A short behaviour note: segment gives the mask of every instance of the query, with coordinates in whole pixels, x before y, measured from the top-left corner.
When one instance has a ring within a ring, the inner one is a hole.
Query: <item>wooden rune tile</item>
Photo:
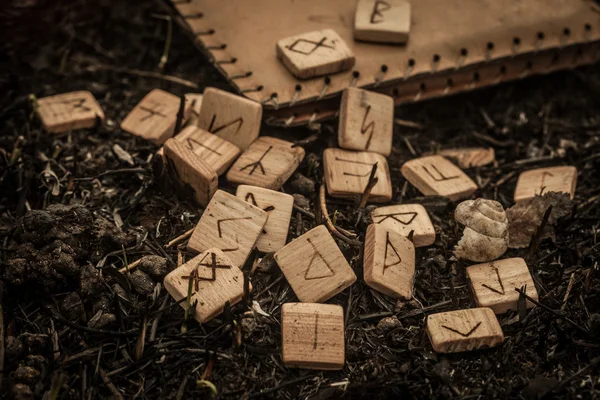
[[[391,153],[393,132],[394,102],[392,97],[386,95],[355,88],[348,88],[343,91],[340,109],[340,120],[338,134],[339,146],[345,149],[370,151],[387,156]]]
[[[563,192],[569,194],[571,199],[574,198],[577,181],[577,169],[573,166],[560,166],[558,167],[541,168],[526,171],[520,174],[516,186],[514,196],[514,201],[517,202],[533,198],[537,195],[544,194],[550,192]]]
[[[391,297],[412,300],[413,282],[415,271],[415,247],[409,239],[379,224],[371,224],[366,231],[364,250],[364,281],[372,288]]]
[[[324,225],[319,225],[291,242],[275,253],[274,257],[281,270],[298,298],[301,302],[318,303],[326,301],[342,291],[356,281],[356,276],[332,236]]]
[[[279,40],[276,46],[277,57],[281,60],[288,70],[299,79],[306,79],[318,76],[332,74],[352,68],[355,62],[355,58],[353,52],[339,35],[334,30],[326,29],[325,30],[309,32]]]
[[[263,136],[254,141],[250,146],[237,160],[227,173],[226,177],[230,182],[238,184],[245,184],[262,187],[274,190],[278,190],[287,180],[293,173],[304,158],[305,152],[303,148],[298,146],[293,147],[293,143],[287,141],[272,137]]]
[[[153,89],[143,98],[125,118],[121,123],[121,129],[134,135],[139,136],[151,142],[156,145],[161,145],[173,136],[181,100],[180,98],[172,94],[159,89]],[[184,109],[184,122],[191,112],[191,102],[186,102]]]
[[[465,148],[447,149],[439,151],[438,154],[447,158],[448,158],[457,163],[460,168],[468,169],[469,168],[484,166],[493,163],[495,160],[495,152],[493,148],[484,148],[476,147],[474,148]]]
[[[413,233],[413,242],[416,247],[428,246],[434,243],[436,236],[435,230],[425,208],[419,204],[402,204],[382,207],[378,207],[372,211],[371,215],[373,223],[381,225],[403,236],[408,236],[412,230]]]
[[[238,268],[218,249],[212,248],[200,254],[181,266],[175,269],[164,278],[164,285],[167,290],[176,301],[187,298],[191,283],[191,304],[196,303],[194,318],[201,323],[206,322],[222,312],[227,301],[232,305],[237,303],[242,299],[244,291],[244,281],[243,272]],[[183,301],[179,304],[185,309],[187,305],[187,301]]]
[[[186,101],[189,101],[193,113],[197,115],[199,115],[203,100],[203,94],[197,93],[186,93],[185,96]]]
[[[104,120],[104,112],[90,91],[77,91],[41,98],[37,100],[38,106],[37,112],[42,123],[45,129],[48,133],[64,133],[79,129],[95,127],[96,119]]]
[[[192,234],[187,246],[191,250],[202,252],[212,248],[218,248],[230,259],[234,266],[241,268],[246,260],[262,231],[268,217],[268,213],[237,197],[221,190],[217,190],[202,215]]]
[[[194,126],[188,126],[173,138],[181,143],[214,169],[219,176],[225,173],[241,152],[238,147],[224,139]]]
[[[210,87],[206,89],[204,93],[197,126],[232,143],[243,150],[247,149],[250,145],[258,137],[260,129],[263,110],[261,104],[240,96],[218,89]]]
[[[470,285],[476,302],[479,307],[488,307],[493,310],[496,314],[501,314],[511,310],[518,310],[518,304],[519,294],[515,289],[525,287],[527,295],[536,300],[538,299],[538,293],[527,265],[524,259],[520,258],[509,258],[470,266],[466,268],[467,275],[470,281]],[[527,299],[526,304],[526,308],[533,308],[535,305]]]
[[[354,37],[358,40],[374,42],[402,44],[408,41],[411,23],[410,14],[410,3],[405,0],[359,0],[356,7],[354,26]]]
[[[418,158],[405,162],[401,168],[401,172],[404,177],[424,195],[437,195],[446,197],[454,201],[467,198],[476,191],[478,187],[474,181],[460,169],[445,158],[439,155],[432,155]]]
[[[284,303],[281,308],[282,350],[282,358],[285,365],[289,367],[324,370],[338,370],[343,368],[345,361],[345,344],[343,308],[339,305],[304,303]]]
[[[274,252],[285,246],[293,208],[294,200],[293,196],[280,192],[254,186],[244,185],[239,185],[237,189],[236,196],[268,213],[268,219],[256,243],[258,250],[265,253]]]
[[[427,319],[426,330],[432,345],[434,351],[441,353],[453,353],[495,347],[503,342],[504,336],[500,325],[493,311],[489,308],[472,308],[445,312],[429,315]]]
[[[391,200],[392,194],[392,188],[389,170],[386,158],[380,154],[369,152],[362,152],[350,151],[334,148],[329,148],[324,151],[323,155],[326,185],[328,193],[333,197],[352,198],[362,195],[368,183],[373,165],[377,162],[377,168],[375,176],[379,179],[372,189],[369,196],[369,201],[374,202],[386,202]]]
[[[189,185],[194,191],[195,200],[202,206],[206,206],[218,187],[218,176],[215,170],[200,157],[191,150],[183,143],[171,138],[163,145],[165,158],[175,173],[177,178],[180,183]]]

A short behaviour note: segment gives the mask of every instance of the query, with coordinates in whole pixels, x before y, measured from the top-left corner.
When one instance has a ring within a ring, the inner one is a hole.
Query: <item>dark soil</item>
[[[228,87],[176,25],[166,65],[159,70],[167,29],[161,2],[96,1],[47,2],[31,0],[0,6],[4,57],[0,67],[0,167],[1,302],[0,398],[35,398],[210,398],[210,388],[200,380],[213,382],[220,398],[455,398],[598,398],[600,394],[600,285],[598,232],[600,223],[600,74],[597,65],[530,79],[448,98],[398,107],[395,117],[421,124],[421,129],[396,126],[394,151],[389,160],[394,188],[394,202],[417,201],[427,206],[439,237],[433,246],[417,249],[416,300],[402,304],[369,289],[361,280],[330,301],[343,306],[346,313],[346,368],[335,372],[287,369],[280,360],[280,305],[297,299],[276,265],[266,256],[252,277],[254,299],[270,317],[253,313],[247,300],[205,325],[184,321],[184,313],[160,285],[165,273],[176,266],[180,255],[186,260],[185,242],[166,248],[168,242],[194,227],[202,212],[186,197],[154,175],[151,158],[157,148],[120,130],[119,122],[148,91],[157,87],[179,95],[212,86]],[[438,148],[491,145],[496,151],[497,164],[467,171],[481,186],[475,196],[496,199],[509,208],[518,173],[526,169],[551,165],[575,165],[579,170],[574,212],[558,221],[554,237],[504,256],[526,256],[543,304],[530,311],[500,316],[506,342],[498,348],[453,355],[434,354],[423,329],[427,314],[475,306],[466,281],[463,264],[452,260],[451,251],[461,234],[452,217],[455,205],[442,198],[422,198],[399,174],[402,162]],[[45,133],[32,112],[31,93],[39,97],[74,90],[91,90],[107,114],[103,126],[60,136]],[[297,207],[290,230],[289,240],[314,227],[321,219],[316,193],[322,180],[321,151],[336,144],[336,122],[322,124],[316,140],[306,146],[307,157],[284,190],[295,195]],[[354,202],[328,199],[328,210],[341,228],[356,231],[363,240],[370,207],[360,219]],[[361,247],[337,240],[358,276],[362,276]],[[315,134],[307,128],[284,130],[265,127],[262,133],[300,140]],[[140,70],[184,79],[190,85],[140,75]],[[117,143],[133,157],[133,166],[120,159],[112,148]],[[118,273],[119,269],[147,255],[133,274]]]

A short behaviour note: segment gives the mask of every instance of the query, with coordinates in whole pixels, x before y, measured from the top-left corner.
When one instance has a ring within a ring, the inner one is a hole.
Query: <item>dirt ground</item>
[[[159,284],[166,273],[177,265],[179,255],[188,260],[184,242],[166,248],[167,243],[194,227],[202,213],[184,193],[178,193],[153,170],[154,146],[120,130],[119,122],[148,91],[157,87],[178,95],[199,91],[208,86],[229,87],[175,25],[165,67],[160,69],[168,23],[158,2],[81,1],[49,2],[31,0],[2,8],[3,42],[0,47],[6,62],[0,63],[0,287],[1,297],[0,398],[139,398],[158,399],[211,398],[213,390],[218,398],[518,398],[600,398],[600,285],[598,280],[600,201],[600,71],[597,65],[535,78],[448,98],[398,107],[395,117],[420,125],[414,128],[396,125],[393,152],[389,158],[395,203],[411,201],[427,206],[438,236],[433,246],[416,249],[415,301],[399,304],[367,287],[361,280],[329,302],[344,306],[346,321],[346,367],[339,372],[286,369],[280,357],[280,306],[297,298],[270,257],[266,256],[252,276],[253,298],[268,316],[252,312],[249,298],[206,325],[184,320],[184,313]],[[496,152],[497,164],[466,171],[481,186],[475,196],[498,200],[509,208],[518,174],[526,169],[554,165],[575,165],[579,173],[573,211],[556,223],[553,236],[522,250],[509,250],[504,257],[526,256],[543,305],[524,313],[509,313],[500,317],[506,341],[497,348],[452,355],[435,354],[423,330],[428,313],[474,307],[462,264],[450,256],[461,233],[452,216],[455,204],[437,196],[424,198],[399,174],[402,162],[440,148],[490,145]],[[44,133],[32,110],[31,94],[39,97],[73,90],[91,90],[103,108],[107,119],[102,126],[58,136]],[[326,122],[306,147],[307,157],[283,190],[297,196],[288,241],[317,225],[321,216],[316,192],[322,180],[321,151],[336,144],[337,122]],[[356,232],[363,242],[371,206],[360,217],[354,202],[329,199],[326,207],[338,226]],[[362,246],[337,241],[358,277],[362,276]],[[316,133],[306,128],[286,130],[265,127],[262,133],[299,141]],[[147,256],[134,274],[120,274],[119,268]],[[132,163],[114,151],[116,143],[132,157]],[[379,321],[392,315],[398,319],[387,325]],[[145,72],[179,79],[151,77]],[[222,189],[234,189],[222,179]]]

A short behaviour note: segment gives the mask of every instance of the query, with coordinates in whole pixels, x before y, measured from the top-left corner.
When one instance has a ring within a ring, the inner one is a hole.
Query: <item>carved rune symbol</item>
[[[231,218],[219,219],[217,222],[217,226],[219,238],[223,238],[222,224],[226,222],[232,221],[241,220],[251,219],[251,217],[238,217],[236,218]],[[235,248],[221,249],[222,252],[228,252],[235,251],[239,249],[239,243],[237,234],[234,235],[235,241],[237,246]]]
[[[319,315],[316,311],[315,313],[315,323],[314,334],[313,349],[315,349],[317,348],[318,340],[318,325]]]
[[[431,174],[433,173],[429,171],[426,166],[422,166],[425,171],[434,181],[439,182],[453,179],[458,178],[458,175],[449,177],[444,176],[442,172],[440,172],[436,166],[432,164],[430,164],[431,169],[435,171],[438,175]]]
[[[490,286],[486,284],[482,284],[482,286],[496,293],[503,295],[505,294],[505,290],[499,272],[498,268],[492,264],[490,267],[494,269],[498,284],[499,284],[500,288],[500,290],[497,289]]]
[[[89,111],[92,109],[84,105],[84,102],[85,103],[87,99],[83,98],[78,98],[76,99],[67,100],[60,102],[63,104],[67,104],[67,105],[71,104],[73,109],[79,109],[82,111]]]
[[[370,175],[371,171],[372,168],[374,164],[358,161],[345,159],[337,157],[335,157],[335,161],[347,162],[356,164],[369,166],[369,169],[363,174],[358,174],[354,173],[344,172],[343,175],[358,177],[366,177]]]
[[[381,0],[376,0],[374,4],[370,19],[371,24],[375,24],[379,23],[384,22],[384,20],[382,12],[384,12],[390,9],[391,5],[385,1]]]
[[[335,272],[327,262],[321,255],[316,247],[308,237],[307,239],[308,243],[312,246],[314,252],[310,260],[308,267],[305,272],[304,280],[312,280],[317,279],[334,276]],[[326,270],[319,273],[319,271],[312,271],[315,270],[318,268],[317,263],[319,259],[326,268]]]
[[[255,197],[253,193],[249,192],[250,193],[247,193],[244,199],[246,202],[250,202],[253,206],[259,207],[256,201]],[[263,207],[263,211],[268,212],[269,212],[275,209],[275,207],[271,205],[270,205]],[[262,231],[263,234],[267,234],[267,232],[264,228]]]
[[[251,168],[249,175],[253,174],[257,168],[261,168],[260,169],[263,175],[267,175],[266,174],[265,170],[262,164],[262,161],[272,148],[274,146],[269,146],[269,147],[257,161],[249,164],[241,168],[240,171],[242,171],[248,168]]]
[[[305,39],[298,39],[293,43],[289,46],[286,47],[291,51],[301,54],[306,55],[310,55],[320,47],[332,49],[336,47],[324,44],[327,39],[328,38],[324,37],[318,42],[313,41]],[[306,44],[313,45],[311,49],[306,49],[305,46]]]
[[[367,150],[370,146],[374,131],[375,127],[375,120],[373,120],[368,124],[366,124],[369,113],[371,109],[371,105],[366,106],[366,110],[361,127],[361,134],[364,134],[363,135],[369,131],[367,141],[365,146],[365,150]]]
[[[466,333],[464,333],[458,330],[451,327],[445,326],[447,325],[442,325],[442,327],[453,332],[458,334],[464,337],[468,337],[478,329],[482,322],[480,321],[469,331]]]
[[[216,114],[213,114],[208,129],[209,132],[214,134],[220,132],[220,131],[236,124],[237,124],[237,127],[235,131],[236,135],[238,133],[242,126],[244,121],[242,117],[237,118],[229,122],[216,127],[214,126],[216,119]]]
[[[394,213],[375,216],[374,215],[373,219],[378,218],[382,218],[378,221],[374,221],[377,223],[381,223],[387,219],[390,218],[406,226],[411,224],[418,214],[417,212],[400,212],[398,213]],[[400,218],[398,217],[402,216],[406,216],[404,215],[410,216],[408,220]]]
[[[149,119],[155,116],[159,116],[163,118],[166,118],[166,115],[162,114],[160,111],[156,110],[154,110],[145,106],[140,106],[140,109],[147,112],[148,114],[140,119],[140,121],[144,121]]]
[[[182,276],[182,279],[193,280],[195,288],[195,292],[199,290],[199,285],[201,281],[216,281],[216,269],[231,269],[231,265],[222,264],[218,264],[216,258],[216,253],[207,253],[202,259],[193,271],[187,276]],[[199,274],[199,267],[207,267],[211,269],[211,275],[209,278],[201,277]],[[211,263],[203,262],[209,254],[211,255]]]
[[[400,264],[402,260],[397,250],[393,245],[389,238],[389,232],[386,232],[386,243],[385,248],[384,259],[383,274],[385,274],[386,269],[393,266]],[[392,252],[390,261],[388,261],[388,251],[391,247]],[[394,261],[394,259],[397,260],[398,261]]]
[[[193,151],[195,147],[193,146],[196,145],[196,147],[202,147],[219,156],[223,155],[222,154],[215,150],[210,148],[202,143],[196,140],[191,138],[187,138],[186,140],[188,148]]]
[[[545,183],[546,176],[548,176],[553,177],[554,175],[546,171],[543,171],[541,180],[540,189],[540,194],[541,196],[546,188]]]

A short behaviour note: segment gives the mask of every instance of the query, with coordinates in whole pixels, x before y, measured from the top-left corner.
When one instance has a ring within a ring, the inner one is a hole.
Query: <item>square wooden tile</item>
[[[526,286],[527,295],[537,300],[538,294],[528,267],[524,259],[520,258],[509,258],[470,266],[466,268],[467,275],[470,281],[470,285],[476,302],[479,307],[488,307],[493,310],[496,314],[501,314],[511,310],[518,310],[518,305],[519,293],[514,290]],[[526,304],[527,308],[533,308],[535,305],[527,299]]]
[[[243,150],[247,149],[252,142],[258,137],[261,125],[262,113],[262,108],[261,104],[240,96],[218,89],[210,87],[206,89],[204,93],[197,126],[234,144],[238,147]]]
[[[245,184],[262,187],[274,190],[278,190],[294,172],[304,158],[305,152],[303,148],[298,146],[293,147],[293,143],[287,141],[272,137],[263,136],[254,141],[250,146],[237,160],[228,172],[226,176],[230,182],[238,184]]]
[[[164,279],[164,285],[167,290],[176,301],[187,298],[190,281],[192,281],[191,304],[197,301],[194,317],[200,323],[206,322],[222,312],[227,301],[232,305],[237,303],[242,299],[244,291],[244,281],[243,272],[238,268],[218,249],[213,248],[205,251],[171,272]],[[181,305],[184,309],[188,306],[184,300]]]
[[[268,213],[237,197],[221,190],[217,190],[202,215],[187,245],[188,249],[201,252],[211,248],[218,248],[227,256],[236,267],[242,267],[260,235],[268,217]]]
[[[268,213],[268,219],[256,243],[258,250],[265,253],[274,252],[285,246],[292,214],[294,199],[291,195],[259,187],[246,185],[239,185],[237,189],[236,196]]]
[[[291,367],[325,370],[338,370],[343,368],[345,363],[345,350],[344,319],[343,308],[338,305],[307,303],[286,303],[281,306],[282,352],[282,358],[285,365]]]
[[[415,247],[409,239],[379,224],[371,224],[366,231],[364,250],[364,281],[372,288],[391,297],[411,300],[413,292],[413,282],[415,271]]]
[[[401,172],[404,177],[424,195],[437,195],[446,197],[454,201],[467,198],[476,191],[478,187],[475,182],[458,167],[445,158],[439,155],[432,155],[418,158],[405,162],[401,168]]]
[[[318,76],[332,74],[352,68],[355,62],[355,58],[353,52],[341,37],[333,29],[325,29],[325,30],[309,32],[279,40],[276,46],[277,57],[281,60],[288,70],[299,79],[306,79]]]
[[[376,174],[378,181],[370,192],[369,201],[374,202],[386,202],[391,200],[392,196],[392,188],[389,170],[386,158],[380,154],[369,152],[361,152],[351,151],[334,148],[329,148],[324,151],[323,155],[326,185],[328,193],[333,197],[352,198],[362,195],[368,183],[372,167],[376,163],[378,164]]]
[[[194,126],[188,126],[173,138],[181,143],[214,169],[218,175],[224,174],[239,155],[241,151],[238,147],[222,138]]]
[[[372,212],[371,216],[373,223],[381,225],[403,236],[408,236],[413,230],[413,244],[417,247],[429,246],[435,242],[436,235],[435,230],[425,208],[419,204],[402,204],[375,208]]]
[[[571,199],[574,198],[577,181],[577,169],[573,166],[560,166],[558,167],[541,168],[526,171],[520,174],[516,186],[514,196],[514,201],[517,202],[524,200],[530,199],[538,195],[550,192],[563,192],[569,194]]]
[[[41,98],[37,100],[39,107],[37,111],[40,119],[46,131],[50,133],[63,133],[79,129],[95,127],[97,117],[104,121],[104,115],[103,111],[91,92],[87,91],[77,91]]]
[[[338,134],[339,146],[345,149],[370,151],[387,156],[391,153],[393,132],[394,102],[392,97],[386,95],[355,88],[348,88],[343,91],[340,109],[340,118]]]
[[[472,148],[461,148],[440,150],[438,154],[447,158],[457,163],[458,166],[465,169],[483,166],[493,163],[495,160],[495,152],[493,148],[487,148],[476,147]]]
[[[374,42],[403,44],[408,41],[411,23],[410,4],[407,0],[359,0],[356,7],[354,26],[354,37],[358,40]]]
[[[502,343],[504,339],[503,332],[494,312],[489,308],[473,308],[432,314],[427,317],[426,330],[432,345],[434,351],[441,353],[453,353],[494,347]]]
[[[153,89],[143,98],[125,118],[121,123],[121,129],[134,135],[139,136],[151,142],[156,145],[161,145],[173,136],[181,100],[180,98],[172,94],[159,89]],[[191,103],[187,101],[184,110],[184,123],[191,111]]]
[[[332,236],[324,225],[319,225],[291,242],[275,253],[274,257],[279,266],[300,302],[318,303],[326,301],[348,287],[356,281],[356,276]]]
[[[206,206],[218,187],[218,176],[215,170],[200,157],[191,150],[186,147],[183,143],[172,138],[166,141],[164,147],[165,158],[170,165],[177,178],[180,183],[190,185],[194,192],[196,202],[202,206]]]

